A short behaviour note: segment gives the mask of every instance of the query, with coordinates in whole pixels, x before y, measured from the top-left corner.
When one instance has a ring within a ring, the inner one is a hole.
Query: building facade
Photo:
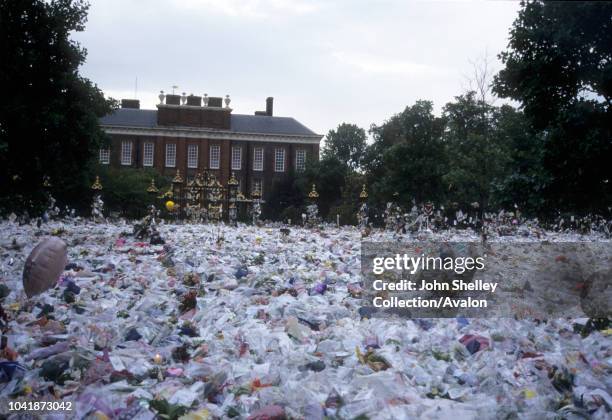
[[[206,171],[214,175],[221,184],[225,185],[233,173],[239,184],[239,191],[248,197],[255,191],[259,191],[266,199],[275,180],[285,177],[292,171],[303,171],[307,160],[318,159],[320,142],[322,137],[292,118],[273,116],[273,98],[267,98],[265,111],[258,111],[253,115],[232,114],[229,98],[186,95],[165,95],[161,92],[156,110],[140,109],[138,100],[122,100],[121,108],[101,119],[101,126],[111,139],[111,148],[100,150],[99,159],[101,164],[115,167],[152,168],[167,176],[174,176],[178,170],[188,180],[198,173]]]

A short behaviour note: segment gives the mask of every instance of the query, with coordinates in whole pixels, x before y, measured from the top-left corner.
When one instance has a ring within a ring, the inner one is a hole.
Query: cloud
[[[440,68],[425,64],[417,63],[407,60],[366,53],[342,51],[335,51],[330,54],[338,63],[346,65],[364,73],[386,75],[406,75],[413,76],[440,73],[444,71]]]
[[[204,13],[213,13],[236,18],[260,19],[271,18],[280,18],[288,16],[310,14],[318,11],[322,8],[323,4],[317,1],[310,0],[174,0],[174,7],[179,9],[181,8]]]

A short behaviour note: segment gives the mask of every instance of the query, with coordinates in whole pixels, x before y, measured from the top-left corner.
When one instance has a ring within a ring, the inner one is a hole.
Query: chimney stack
[[[121,108],[123,108],[140,109],[140,105],[139,100],[135,99],[122,99],[121,102]]]
[[[167,94],[165,98],[166,100],[166,105],[180,105],[181,96],[180,95],[172,94]]]
[[[201,106],[202,100],[203,99],[199,96],[196,96],[192,94],[190,94],[186,99],[186,104],[190,106]]]
[[[268,97],[266,100],[266,115],[269,116],[273,116],[273,97]]]

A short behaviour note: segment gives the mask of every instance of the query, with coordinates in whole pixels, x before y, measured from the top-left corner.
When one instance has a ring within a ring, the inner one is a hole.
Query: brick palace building
[[[302,171],[307,159],[318,159],[321,137],[291,117],[277,117],[273,115],[273,98],[267,98],[265,111],[258,111],[253,115],[232,114],[229,98],[186,95],[164,95],[162,90],[157,110],[140,109],[139,100],[122,100],[120,108],[100,120],[101,127],[111,138],[111,147],[100,151],[99,158],[100,163],[115,167],[152,168],[167,176],[174,176],[178,168],[184,178],[190,179],[200,172],[205,171],[211,172],[225,186],[233,172],[238,180],[240,191],[247,196],[258,189],[266,198],[274,181],[287,175],[290,170]]]

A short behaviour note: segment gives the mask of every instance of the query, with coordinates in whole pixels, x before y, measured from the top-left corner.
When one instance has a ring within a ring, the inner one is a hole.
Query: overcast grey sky
[[[154,109],[160,89],[171,91],[173,85],[179,85],[177,91],[212,96],[231,95],[233,112],[249,114],[265,108],[265,97],[275,97],[275,115],[293,117],[318,133],[325,134],[342,122],[356,123],[367,130],[371,123],[379,124],[418,99],[434,100],[436,111],[467,87],[466,78],[473,71],[470,62],[483,57],[487,52],[495,69],[500,67],[495,55],[506,47],[509,29],[519,8],[518,2],[500,1],[318,0],[92,0],[86,31],[74,36],[89,52],[81,73],[94,81],[108,95],[117,99],[134,97],[136,77],[138,81],[137,98],[141,100],[141,107]]]

